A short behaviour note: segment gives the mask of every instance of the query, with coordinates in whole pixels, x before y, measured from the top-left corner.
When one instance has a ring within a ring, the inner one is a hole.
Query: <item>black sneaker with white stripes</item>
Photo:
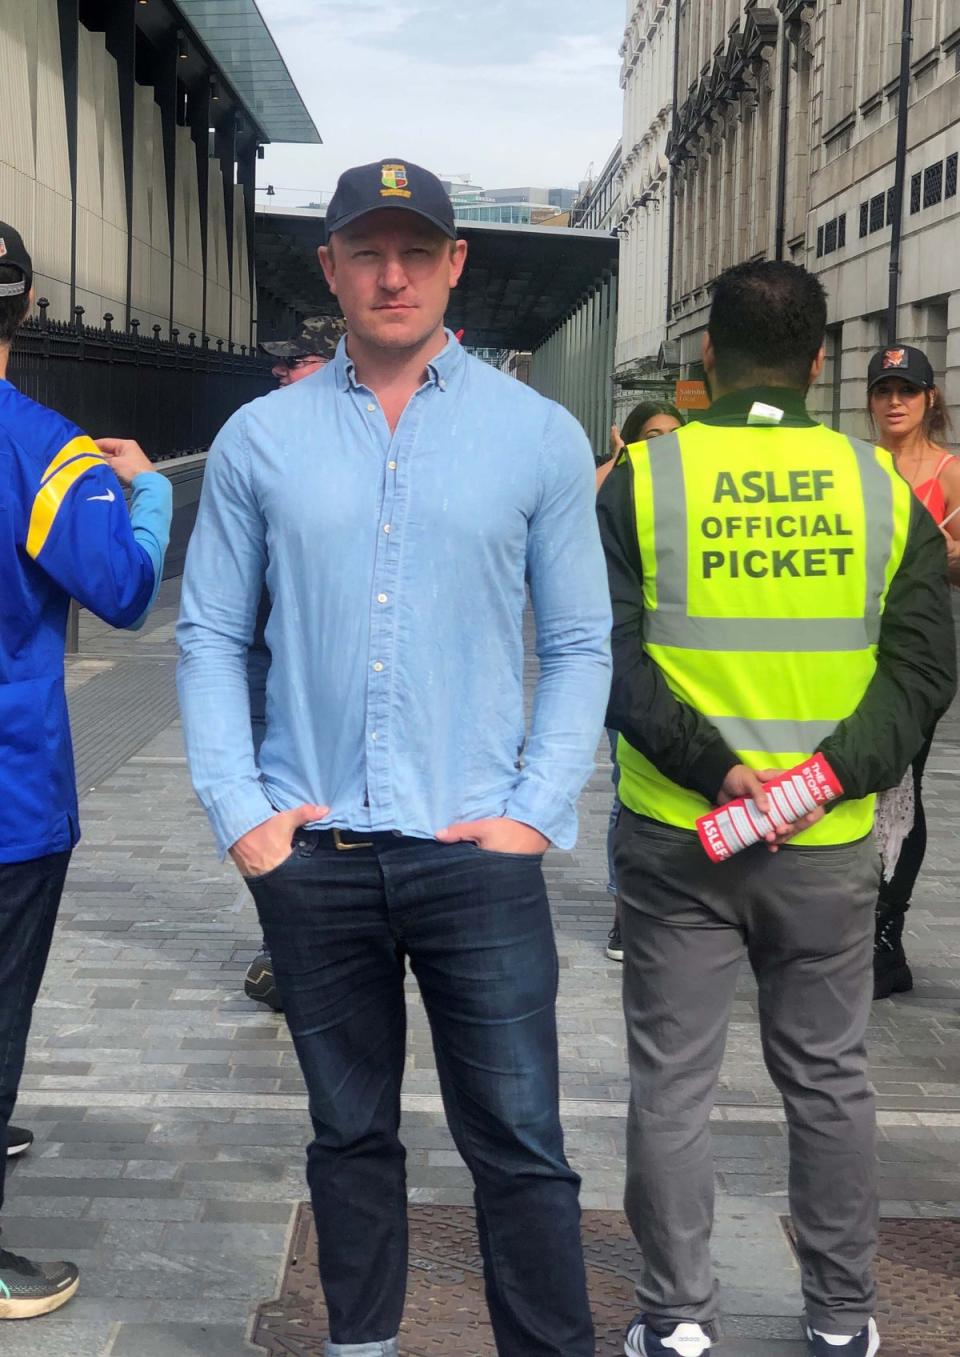
[[[76,1293],[79,1283],[79,1271],[73,1263],[63,1262],[36,1264],[25,1258],[0,1248],[0,1321],[32,1318],[49,1313],[61,1307]]]
[[[682,1322],[673,1325],[668,1332],[663,1333],[653,1327],[645,1315],[640,1315],[630,1324],[625,1338],[624,1349],[625,1357],[707,1357],[713,1344],[706,1331],[698,1323]]]
[[[34,1142],[34,1134],[31,1130],[7,1126],[7,1157],[12,1158],[20,1155],[27,1151]]]
[[[876,1323],[872,1318],[856,1335],[848,1336],[828,1335],[807,1327],[807,1341],[810,1357],[875,1357],[880,1348],[880,1337]]]

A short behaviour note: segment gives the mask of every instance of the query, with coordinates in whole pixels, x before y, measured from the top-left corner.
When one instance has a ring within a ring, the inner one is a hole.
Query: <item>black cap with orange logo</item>
[[[871,358],[868,368],[867,386],[869,390],[880,381],[888,377],[897,377],[914,386],[924,389],[932,388],[935,384],[933,369],[925,354],[919,349],[907,346],[899,346],[881,349]]]

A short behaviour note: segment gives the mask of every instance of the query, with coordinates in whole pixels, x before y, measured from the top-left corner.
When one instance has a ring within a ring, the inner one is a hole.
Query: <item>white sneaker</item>
[[[689,1322],[679,1323],[669,1335],[661,1335],[655,1332],[646,1321],[646,1316],[642,1315],[631,1323],[626,1335],[624,1349],[625,1357],[703,1357],[711,1348],[712,1342],[699,1324]]]
[[[871,1319],[856,1335],[848,1336],[821,1333],[808,1326],[806,1332],[810,1357],[875,1357],[880,1347],[880,1336],[875,1320]]]

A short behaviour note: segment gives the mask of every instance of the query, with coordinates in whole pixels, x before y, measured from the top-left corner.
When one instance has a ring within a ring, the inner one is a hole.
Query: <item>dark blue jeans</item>
[[[34,1005],[44,973],[70,856],[70,851],[17,863],[0,865],[0,1207],[3,1202],[7,1144],[7,1126],[16,1101]]]
[[[373,847],[336,850],[324,834],[300,831],[290,857],[274,871],[249,881],[274,963],[275,975],[309,1093],[315,1138],[308,1151],[307,1173],[317,1225],[320,1274],[330,1316],[331,1340],[349,1351],[392,1351],[403,1313],[407,1268],[405,1151],[399,1138],[401,1084],[405,1058],[405,964],[408,957],[430,1022],[447,1121],[472,1175],[488,1302],[499,1357],[594,1357],[594,1344],[579,1229],[579,1179],[566,1162],[558,1111],[558,1061],[555,1012],[558,965],[540,858],[383,834],[370,835]]]

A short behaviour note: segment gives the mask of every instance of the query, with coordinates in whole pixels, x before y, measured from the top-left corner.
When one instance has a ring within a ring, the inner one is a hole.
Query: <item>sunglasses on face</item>
[[[302,366],[314,363],[320,361],[317,355],[304,355],[306,356],[288,357],[278,359],[278,364],[285,366],[290,372]]]

